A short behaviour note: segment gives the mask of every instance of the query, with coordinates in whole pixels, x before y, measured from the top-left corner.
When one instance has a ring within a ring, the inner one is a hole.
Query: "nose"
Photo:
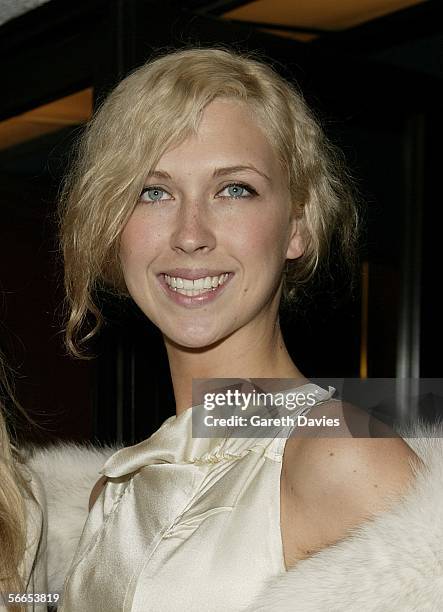
[[[189,253],[199,250],[205,252],[214,248],[216,241],[214,232],[208,217],[208,213],[203,201],[196,198],[182,202],[176,220],[175,228],[171,236],[171,246],[174,250]]]

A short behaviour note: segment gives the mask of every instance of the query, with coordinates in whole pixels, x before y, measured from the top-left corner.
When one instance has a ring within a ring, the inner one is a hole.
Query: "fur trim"
[[[28,449],[29,456],[26,462],[31,471],[37,474],[43,485],[47,503],[47,519],[48,529],[47,542],[48,588],[49,592],[62,592],[64,580],[76,550],[88,513],[88,502],[92,488],[101,475],[99,471],[105,462],[118,448],[85,446],[72,443],[63,443],[45,447]]]
[[[424,462],[424,467],[413,467],[416,478],[410,490],[393,508],[358,527],[345,539],[300,562],[288,571],[270,579],[245,612],[369,612],[438,612],[442,610],[443,592],[443,423],[431,425],[419,423],[397,431]],[[28,467],[39,476],[44,486],[48,504],[48,579],[50,592],[61,592],[64,579],[74,554],[87,516],[90,491],[100,475],[99,471],[108,458],[118,448],[82,446],[71,444],[61,444],[46,448],[33,449],[33,453],[27,462]]]
[[[439,612],[443,607],[443,423],[429,425],[419,422],[396,430],[423,461],[424,466],[413,465],[415,480],[405,496],[390,509],[353,530],[350,536],[302,561],[289,570],[269,580],[261,592],[245,612],[368,612]]]

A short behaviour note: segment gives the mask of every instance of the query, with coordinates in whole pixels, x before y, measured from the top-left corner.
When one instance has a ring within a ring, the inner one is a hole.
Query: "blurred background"
[[[42,430],[23,427],[21,436],[39,442],[61,439],[133,442],[148,437],[175,409],[167,361],[160,334],[133,306],[116,304],[105,295],[99,296],[108,322],[91,347],[97,358],[83,362],[67,356],[63,343],[63,284],[56,223],[57,191],[69,161],[70,148],[96,105],[119,80],[158,51],[194,44],[206,46],[221,42],[239,50],[255,50],[285,77],[298,83],[331,140],[342,148],[367,208],[361,270],[353,298],[330,287],[317,287],[305,308],[281,319],[290,354],[306,377],[368,377],[441,378],[441,362],[443,301],[440,289],[442,206],[440,191],[442,124],[443,3],[431,0],[255,0],[76,0],[0,0],[0,39],[2,63],[2,92],[0,103],[0,343],[16,373],[17,397]]]

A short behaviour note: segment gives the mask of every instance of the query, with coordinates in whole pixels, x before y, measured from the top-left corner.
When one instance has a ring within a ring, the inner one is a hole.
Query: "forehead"
[[[189,164],[202,158],[212,158],[216,162],[223,162],[228,161],[233,164],[244,164],[248,162],[265,166],[269,171],[274,172],[278,170],[278,164],[277,157],[264,129],[261,127],[253,107],[242,101],[223,98],[218,98],[207,105],[204,110],[198,128],[197,133],[190,136],[177,146],[169,148],[159,160],[159,165],[178,162]]]

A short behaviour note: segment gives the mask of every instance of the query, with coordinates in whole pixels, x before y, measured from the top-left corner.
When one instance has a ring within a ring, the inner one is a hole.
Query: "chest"
[[[204,468],[191,465],[180,465],[180,474],[176,474],[175,467],[162,464],[150,466],[137,476],[110,516],[71,577],[72,594],[77,593],[76,605],[80,607],[78,596],[79,590],[88,602],[102,601],[105,595],[107,612],[146,612],[166,609],[171,612],[186,610],[190,612],[206,609],[209,600],[213,611],[240,610],[247,607],[268,579],[284,570],[280,531],[279,498],[281,464],[251,452],[241,459]],[[76,580],[82,584],[81,589],[76,589]]]

